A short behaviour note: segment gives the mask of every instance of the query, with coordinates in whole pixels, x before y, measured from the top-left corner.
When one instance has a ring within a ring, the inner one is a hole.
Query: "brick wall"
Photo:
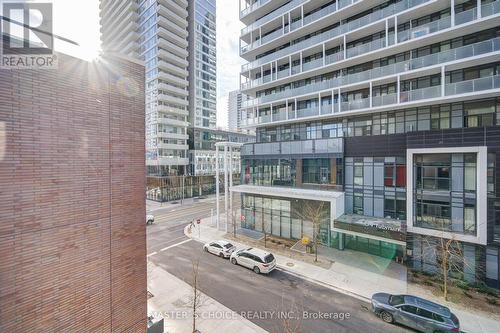
[[[60,53],[58,70],[0,70],[0,332],[144,332],[146,328],[146,268],[144,126],[144,66],[111,56],[105,56],[99,63],[88,63]]]

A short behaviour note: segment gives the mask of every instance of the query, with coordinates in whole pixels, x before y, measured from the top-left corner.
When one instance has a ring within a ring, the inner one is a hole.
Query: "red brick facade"
[[[97,63],[90,63],[60,54],[58,70],[0,70],[0,332],[146,332],[146,272],[144,126],[144,66],[108,55]]]

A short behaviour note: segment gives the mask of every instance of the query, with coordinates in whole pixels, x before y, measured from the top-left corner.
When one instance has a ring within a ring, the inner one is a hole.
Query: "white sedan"
[[[236,248],[235,246],[228,242],[223,240],[217,240],[219,241],[215,241],[207,243],[203,246],[204,251],[217,255],[222,258],[229,258]]]

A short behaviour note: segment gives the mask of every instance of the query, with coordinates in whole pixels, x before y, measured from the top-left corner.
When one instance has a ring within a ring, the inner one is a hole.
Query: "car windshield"
[[[228,249],[233,247],[234,246],[230,243],[228,243],[223,246]]]
[[[404,303],[404,296],[400,295],[391,295],[389,299],[389,304],[393,306],[396,306]]]
[[[270,255],[267,255],[264,259],[266,263],[270,263],[275,259],[273,255],[272,254],[268,254]]]

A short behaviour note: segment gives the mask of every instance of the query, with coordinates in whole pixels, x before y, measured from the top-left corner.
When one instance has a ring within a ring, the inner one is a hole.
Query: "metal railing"
[[[445,87],[445,95],[452,95],[468,93],[486,90],[492,89],[496,89],[500,88],[500,75],[496,75],[487,77],[464,81],[448,84]]]
[[[269,2],[271,0],[259,0],[254,3],[246,8],[242,9],[240,13],[240,18],[245,16],[249,14],[251,12],[255,10],[265,4]]]
[[[294,0],[283,6],[280,7],[249,25],[241,30],[241,35],[244,35],[257,28],[265,24],[282,15],[296,7],[307,1],[308,0]]]

